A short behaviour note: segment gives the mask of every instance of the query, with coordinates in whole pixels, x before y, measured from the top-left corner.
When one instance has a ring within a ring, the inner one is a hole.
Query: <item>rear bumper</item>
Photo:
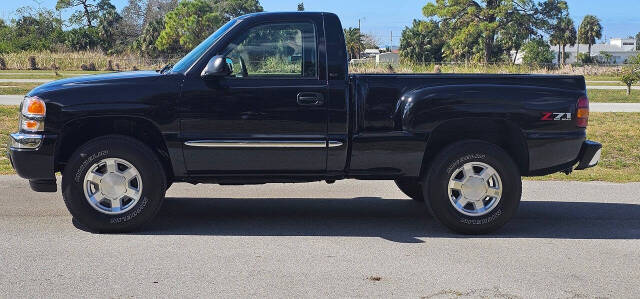
[[[40,192],[53,192],[51,185],[55,186],[54,157],[55,149],[56,135],[36,135],[12,134],[8,146],[9,149],[7,154],[12,166],[18,175],[23,178],[28,179],[33,190]]]
[[[587,140],[583,144],[582,148],[578,157],[578,165],[574,170],[582,170],[596,166],[599,162],[601,158],[602,149],[602,145],[599,143]]]

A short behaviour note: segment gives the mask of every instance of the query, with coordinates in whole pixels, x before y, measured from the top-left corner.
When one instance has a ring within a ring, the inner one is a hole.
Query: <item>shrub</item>
[[[28,60],[29,64],[29,69],[33,70],[37,70],[38,68],[36,58],[35,56],[29,56]]]
[[[529,42],[522,48],[525,53],[523,59],[523,63],[530,65],[537,66],[548,65],[553,63],[554,55],[549,46],[543,39],[534,39]]]

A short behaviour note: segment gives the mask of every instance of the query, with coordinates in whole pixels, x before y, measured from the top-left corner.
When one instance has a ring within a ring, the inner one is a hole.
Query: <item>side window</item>
[[[232,76],[239,77],[262,77],[295,78],[315,78],[317,74],[317,45],[314,25],[310,23],[280,23],[274,24],[261,25],[253,28],[228,45],[223,53],[226,57],[233,71]]]

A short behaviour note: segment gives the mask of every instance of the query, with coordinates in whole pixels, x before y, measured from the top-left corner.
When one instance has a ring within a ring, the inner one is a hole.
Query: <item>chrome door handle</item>
[[[320,93],[306,92],[302,92],[297,95],[297,103],[302,106],[320,106],[324,104],[324,96]]]

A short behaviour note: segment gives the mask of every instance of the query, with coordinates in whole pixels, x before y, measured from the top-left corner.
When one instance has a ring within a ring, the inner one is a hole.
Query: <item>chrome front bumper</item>
[[[42,135],[32,134],[18,133],[10,134],[11,140],[10,144],[10,148],[17,149],[36,149],[40,147],[42,143],[43,137]]]

